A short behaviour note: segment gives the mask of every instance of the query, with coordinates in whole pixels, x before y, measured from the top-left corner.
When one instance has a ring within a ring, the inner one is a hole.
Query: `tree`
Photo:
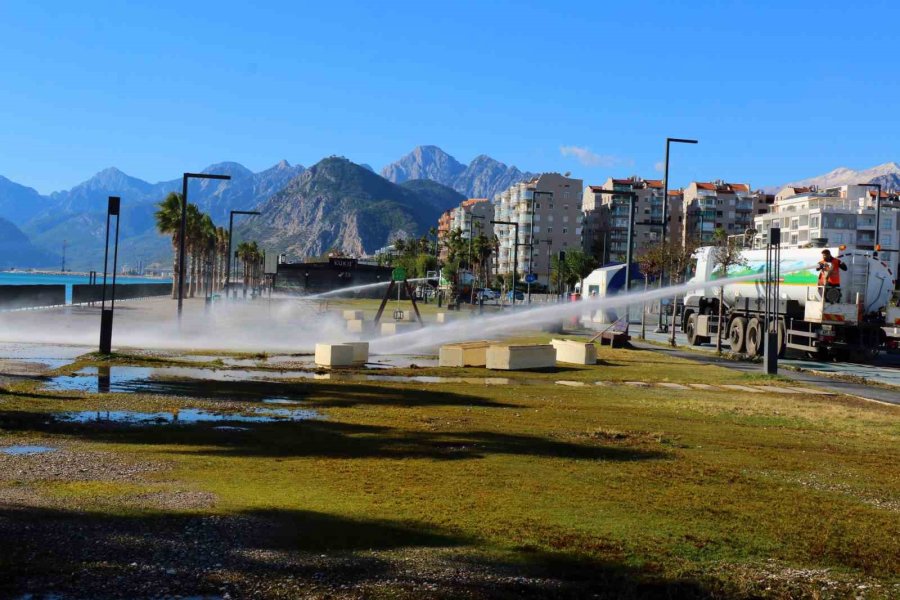
[[[650,279],[659,277],[664,267],[666,259],[666,250],[664,245],[660,242],[646,247],[637,257],[636,261],[644,278],[644,293],[648,288]],[[642,308],[641,323],[641,339],[645,339],[647,303],[645,301]]]
[[[742,256],[743,248],[742,240],[735,238],[730,238],[724,230],[718,228],[714,233],[714,248],[711,256],[714,268],[713,278],[727,279],[731,268],[747,264],[746,259]],[[724,284],[719,286],[718,297],[717,333],[716,340],[716,353],[721,354],[722,320],[724,304]]]
[[[566,282],[574,284],[576,281],[580,283],[581,295],[585,297],[585,292],[583,284],[584,278],[597,268],[598,262],[596,258],[578,249],[566,252],[565,262],[569,280]]]
[[[181,204],[182,198],[180,194],[172,192],[167,195],[165,199],[158,204],[158,208],[155,214],[155,218],[157,230],[162,234],[171,235],[173,250],[173,276],[172,299],[176,299],[178,288],[180,233],[181,221]]]
[[[686,238],[683,243],[676,240],[668,240],[664,248],[665,256],[665,269],[670,275],[672,285],[683,282],[687,272],[694,258],[694,254],[699,246],[697,238]],[[674,294],[672,301],[672,320],[670,346],[676,347],[674,323],[676,314],[678,294]]]

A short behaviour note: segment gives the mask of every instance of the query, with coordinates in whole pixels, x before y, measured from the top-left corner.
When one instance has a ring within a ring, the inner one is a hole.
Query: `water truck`
[[[889,326],[900,317],[900,309],[888,307],[895,284],[895,276],[888,265],[869,250],[841,247],[829,249],[848,269],[840,272],[841,284],[839,290],[820,287],[817,267],[823,248],[781,249],[779,298],[776,304],[778,349],[781,356],[788,348],[804,352],[816,358],[834,357],[844,359],[850,356],[872,358],[881,348],[897,346],[897,339],[888,336]],[[722,338],[730,343],[732,351],[754,357],[762,354],[764,347],[765,279],[766,250],[746,250],[741,255],[746,264],[730,268],[728,278],[743,277],[740,281],[725,284],[723,294]],[[691,283],[710,284],[686,294],[682,316],[682,328],[692,346],[708,342],[718,334],[719,281],[724,276],[715,263],[715,247],[702,247],[695,252],[696,268]]]

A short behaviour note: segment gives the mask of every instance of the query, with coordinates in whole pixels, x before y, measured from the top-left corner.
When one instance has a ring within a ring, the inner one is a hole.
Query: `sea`
[[[90,283],[88,275],[84,274],[62,274],[23,272],[0,272],[0,285],[66,285],[66,304],[71,303],[72,289],[72,284],[85,284]],[[153,278],[117,275],[116,282],[120,284],[139,283],[171,283],[172,279],[162,278]],[[112,284],[112,276],[107,274],[107,283]],[[102,274],[98,279],[98,283],[102,283]]]

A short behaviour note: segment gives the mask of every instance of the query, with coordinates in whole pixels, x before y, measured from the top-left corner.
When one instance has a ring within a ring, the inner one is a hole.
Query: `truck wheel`
[[[762,323],[755,317],[750,319],[746,329],[745,343],[747,356],[756,357],[760,355],[764,347],[764,333]]]
[[[747,319],[743,317],[736,317],[732,322],[729,331],[729,341],[732,353],[741,353],[745,351],[745,344],[747,323]]]
[[[685,328],[686,337],[689,345],[696,346],[700,345],[702,341],[702,337],[697,335],[697,315],[693,313],[689,315]]]
[[[787,347],[786,344],[786,327],[783,320],[779,319],[777,323],[777,334],[778,354],[778,358],[783,358],[786,352]]]

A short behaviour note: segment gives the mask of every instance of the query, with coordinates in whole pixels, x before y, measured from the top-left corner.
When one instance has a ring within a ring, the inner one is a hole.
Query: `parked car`
[[[524,301],[525,297],[524,293],[520,291],[516,291],[515,294],[515,300],[518,301]],[[512,301],[513,299],[513,292],[511,289],[507,294],[507,300]]]
[[[494,290],[485,288],[476,291],[476,302],[482,299],[485,301],[494,301],[500,298],[500,293]]]

